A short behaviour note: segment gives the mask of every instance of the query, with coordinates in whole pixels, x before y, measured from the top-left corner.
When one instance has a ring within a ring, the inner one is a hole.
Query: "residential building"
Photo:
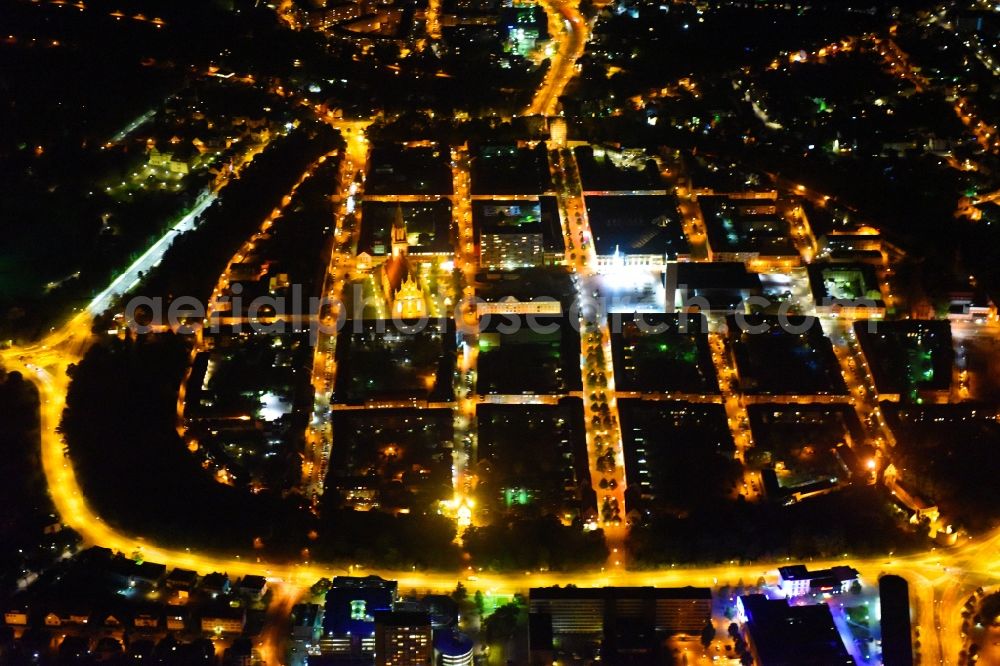
[[[227,604],[219,604],[204,609],[201,618],[201,628],[203,632],[217,635],[226,634],[242,634],[246,621],[246,612],[244,608],[234,608]]]
[[[150,630],[154,631],[160,627],[160,619],[163,613],[157,608],[149,608],[135,612],[132,618],[133,627],[138,631]]]
[[[819,253],[817,258],[837,263],[844,262],[855,262],[873,265],[881,265],[886,263],[885,250],[880,232],[872,227],[860,227],[844,230],[832,230],[821,236],[818,240]]]
[[[771,197],[751,198],[736,198],[724,195],[698,196],[707,236],[710,261],[744,262],[756,270],[785,269],[799,265],[802,259],[790,238],[790,226],[778,210],[776,199]]]
[[[197,582],[198,577],[195,571],[176,568],[171,571],[165,581],[166,588],[170,590],[180,590],[189,591],[193,590]]]
[[[480,252],[480,265],[491,270],[501,269],[506,270],[539,266],[544,264],[545,241],[541,221],[541,204],[536,201],[517,201],[495,201],[476,209],[478,220]]]
[[[376,666],[430,666],[433,654],[432,631],[429,614],[425,612],[377,611],[374,616],[375,626],[375,640],[374,653]]]
[[[215,597],[228,594],[231,590],[231,582],[227,574],[214,572],[207,575],[202,579],[201,586],[202,591],[208,594],[214,598]]]
[[[28,613],[28,609],[26,605],[22,605],[12,604],[5,609],[4,616],[4,623],[9,626],[26,626],[29,620]]]
[[[823,315],[841,316],[850,319],[880,319],[885,316],[886,306],[879,287],[878,279],[873,266],[862,263],[814,263],[808,267],[808,273],[817,313]]]
[[[702,631],[711,614],[711,591],[707,588],[604,587],[596,588],[549,587],[530,589],[529,596],[531,612],[552,615],[552,634],[601,633],[619,621],[633,621],[646,623],[659,632],[676,633],[692,633]]]
[[[166,617],[166,627],[168,631],[184,631],[186,628],[186,612],[175,608],[171,608],[167,610]]]
[[[130,584],[135,587],[150,589],[158,587],[164,580],[166,576],[166,566],[163,564],[148,562],[142,562],[136,564],[135,568],[130,577]]]
[[[90,612],[84,609],[75,609],[69,610],[61,609],[51,611],[45,614],[43,621],[45,626],[50,627],[62,627],[76,625],[87,625],[90,620]]]
[[[238,586],[238,590],[241,594],[249,597],[255,600],[260,600],[267,592],[267,581],[263,576],[255,575],[249,575],[242,578]]]

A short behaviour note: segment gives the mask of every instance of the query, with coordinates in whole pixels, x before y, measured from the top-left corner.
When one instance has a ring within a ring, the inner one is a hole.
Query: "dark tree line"
[[[499,522],[489,526],[471,528],[463,535],[465,546],[475,562],[495,570],[536,570],[542,568],[550,570],[571,570],[600,564],[607,559],[609,552],[604,540],[603,531],[599,530],[584,532],[579,524],[565,526],[553,515],[538,518],[514,520],[510,522]]]
[[[70,529],[54,535],[43,533],[46,527],[57,523],[52,504],[48,496],[40,458],[39,421],[39,398],[37,390],[17,372],[6,373],[0,367],[0,475],[0,507],[0,566],[0,596],[10,589],[22,570],[38,570],[48,566],[64,547],[75,543],[76,536]]]

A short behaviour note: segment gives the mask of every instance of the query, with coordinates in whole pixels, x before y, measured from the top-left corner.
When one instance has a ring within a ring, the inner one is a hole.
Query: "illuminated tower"
[[[397,205],[395,216],[391,230],[391,256],[396,257],[401,256],[408,253],[408,249],[407,230],[401,207]]]

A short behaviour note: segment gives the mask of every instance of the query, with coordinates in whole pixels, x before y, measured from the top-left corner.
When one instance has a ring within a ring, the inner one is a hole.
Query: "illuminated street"
[[[125,662],[168,651],[220,665],[383,664],[615,664],[628,653],[640,663],[785,665],[789,651],[830,647],[832,664],[903,666],[1000,664],[1000,591],[995,447],[1000,433],[1000,269],[999,13],[979,0],[930,5],[540,0],[401,3],[244,2],[108,11],[72,0],[12,3],[0,44],[7,99],[0,159],[11,185],[0,202],[7,224],[0,260],[0,387],[6,391],[2,549],[0,664]],[[141,298],[150,311],[196,299],[200,311],[178,326],[134,308]],[[318,310],[288,312],[272,304],[303,291]],[[679,330],[692,313],[708,330]]]

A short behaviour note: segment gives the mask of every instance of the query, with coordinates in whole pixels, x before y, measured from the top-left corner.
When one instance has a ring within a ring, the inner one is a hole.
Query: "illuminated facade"
[[[619,622],[645,622],[657,631],[670,632],[701,632],[711,615],[711,591],[706,588],[607,587],[603,588],[552,588],[531,588],[529,595],[531,612],[551,614],[553,635],[578,634],[599,634]]]
[[[563,314],[561,305],[557,299],[541,297],[526,301],[519,300],[513,296],[508,296],[495,301],[477,301],[476,305],[477,311],[477,316],[481,317],[485,315],[522,314],[534,314],[557,315]]]
[[[543,231],[541,223],[541,208],[537,202],[511,202],[484,206],[482,228],[480,235],[480,263],[484,268],[505,270],[541,266],[545,260],[545,248]]]
[[[429,615],[423,612],[402,612],[397,611],[376,613],[375,618],[375,666],[429,666],[432,662],[433,651],[432,638],[432,630]]]
[[[246,610],[241,608],[232,608],[225,604],[203,614],[201,620],[201,628],[203,632],[216,635],[227,634],[241,634],[246,624]]]
[[[544,260],[544,252],[543,237],[540,230],[514,230],[510,233],[483,233],[481,241],[481,265],[486,268],[493,269],[508,269],[541,266]]]
[[[804,565],[779,566],[780,586],[782,591],[787,597],[792,597],[823,593],[836,594],[847,592],[851,585],[858,580],[858,571],[848,566],[837,566],[827,569],[811,571]]]
[[[391,231],[391,257],[380,267],[383,295],[390,308],[392,316],[400,318],[419,318],[427,315],[427,306],[424,294],[415,276],[415,272],[408,256],[409,241],[407,231],[401,208],[397,206],[396,215]]]
[[[426,315],[426,304],[423,293],[418,284],[409,274],[393,296],[392,309],[395,316],[403,318],[418,318]]]

